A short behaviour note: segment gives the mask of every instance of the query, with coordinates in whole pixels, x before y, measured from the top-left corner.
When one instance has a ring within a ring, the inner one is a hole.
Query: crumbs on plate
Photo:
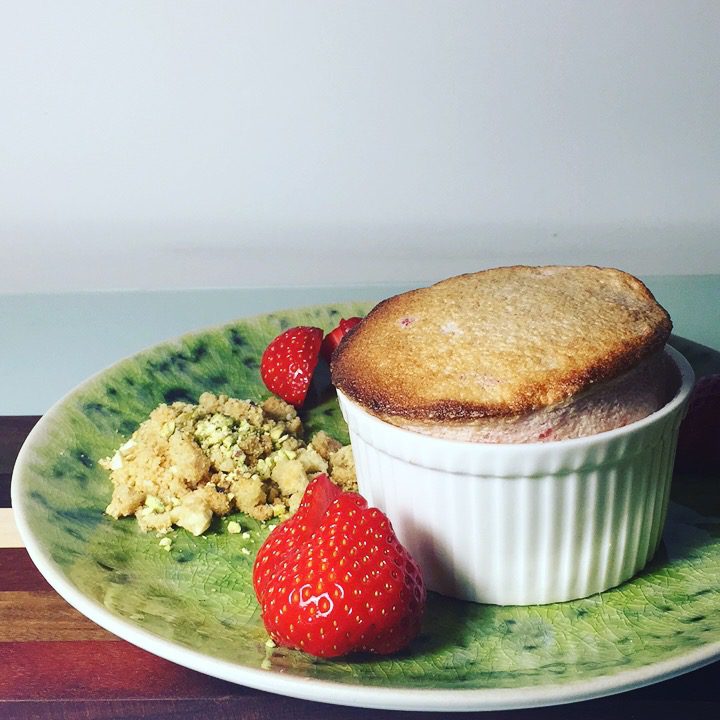
[[[261,403],[203,392],[197,404],[178,402],[158,406],[127,441],[111,456],[100,461],[100,465],[109,471],[114,493],[105,513],[115,518],[134,515],[143,531],[154,531],[164,535],[176,525],[198,536],[207,530],[213,517],[240,511],[260,521],[290,516],[297,509],[308,482],[319,473],[325,472],[344,490],[357,490],[352,450],[321,431],[315,434],[307,445],[303,439],[303,426],[294,407],[273,396]]]

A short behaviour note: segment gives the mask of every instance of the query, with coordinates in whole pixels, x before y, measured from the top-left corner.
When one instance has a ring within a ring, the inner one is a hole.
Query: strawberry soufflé
[[[380,302],[333,356],[333,380],[339,389],[370,412],[395,425],[440,437],[481,442],[516,443],[556,440],[595,434],[639,420],[667,403],[678,383],[674,366],[662,352],[672,327],[669,316],[639,280],[619,270],[590,267],[511,267],[463,275]]]
[[[621,270],[588,266],[514,266],[461,275],[384,300],[344,336],[332,358],[332,377],[350,434],[360,493],[390,517],[398,537],[421,566],[429,589],[458,598],[503,605],[543,604],[579,598],[616,586],[643,568],[659,546],[667,509],[678,432],[694,377],[686,360],[667,344],[672,328],[670,317],[640,280]]]

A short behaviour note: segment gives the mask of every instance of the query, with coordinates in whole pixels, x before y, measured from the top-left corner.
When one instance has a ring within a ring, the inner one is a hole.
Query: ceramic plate
[[[263,690],[318,701],[392,709],[457,710],[515,708],[592,698],[655,682],[708,663],[720,656],[720,511],[717,478],[677,477],[662,549],[651,565],[639,576],[616,589],[579,601],[536,607],[495,607],[459,602],[431,594],[422,633],[406,652],[396,657],[329,661],[316,660],[296,651],[269,649],[250,581],[253,557],[268,530],[241,514],[215,523],[204,537],[193,537],[182,530],[175,532],[171,551],[163,550],[156,536],[140,534],[133,518],[115,521],[102,514],[112,493],[108,477],[97,461],[119,446],[159,402],[194,401],[205,390],[258,400],[266,395],[257,371],[263,347],[284,328],[301,323],[333,328],[340,317],[364,313],[365,305],[345,305],[289,311],[237,322],[184,337],[140,353],[90,379],[51,409],[33,430],[19,456],[13,477],[12,498],[20,530],[30,555],[48,581],[72,605],[104,628],[155,654],[210,675]],[[322,428],[347,442],[346,430],[333,396],[306,413],[307,432]],[[720,370],[720,354],[679,339],[675,343],[700,373]],[[249,539],[225,530],[231,518],[250,531]]]

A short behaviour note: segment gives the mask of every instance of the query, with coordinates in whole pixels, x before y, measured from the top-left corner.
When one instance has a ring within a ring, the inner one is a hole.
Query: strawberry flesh
[[[369,508],[361,495],[336,490],[326,475],[319,475],[309,485],[298,512],[291,519],[274,530],[258,553],[253,578],[266,629],[277,644],[298,649],[319,657],[336,657],[356,652],[393,653],[403,648],[419,633],[427,593],[420,569],[396,537],[388,519],[378,508]]]

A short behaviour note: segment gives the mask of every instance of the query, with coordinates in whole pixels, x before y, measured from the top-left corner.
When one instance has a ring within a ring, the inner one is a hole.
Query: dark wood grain
[[[78,612],[53,591],[2,591],[0,595],[0,643],[11,642],[73,640],[108,640],[114,637]]]
[[[16,457],[25,439],[30,431],[39,420],[39,416],[0,416],[0,474],[5,475],[11,473]]]
[[[187,669],[157,657],[123,641],[116,639],[109,641],[94,641],[90,640],[17,642],[0,643],[0,700],[40,699],[80,699],[84,700],[122,698],[181,698],[204,697],[240,692],[239,687]]]
[[[412,713],[330,706],[324,704],[281,698],[260,693],[256,696],[232,696],[208,698],[147,700],[117,700],[20,702],[11,702],[2,706],[2,720],[29,720],[37,718],[52,720],[147,720],[194,720],[212,718],[218,720],[290,720],[438,720],[449,717],[472,718],[481,720],[717,720],[718,706],[715,702],[693,701],[638,701],[615,698],[557,707],[510,711],[461,714],[429,713]]]
[[[39,416],[0,416],[0,508],[11,506],[10,491],[12,470],[18,453],[23,443],[30,431],[39,420]]]
[[[11,506],[10,488],[11,486],[11,473],[0,473],[0,508],[6,508]]]
[[[33,591],[51,591],[51,587],[38,571],[24,548],[2,548],[0,552],[0,592]]]

